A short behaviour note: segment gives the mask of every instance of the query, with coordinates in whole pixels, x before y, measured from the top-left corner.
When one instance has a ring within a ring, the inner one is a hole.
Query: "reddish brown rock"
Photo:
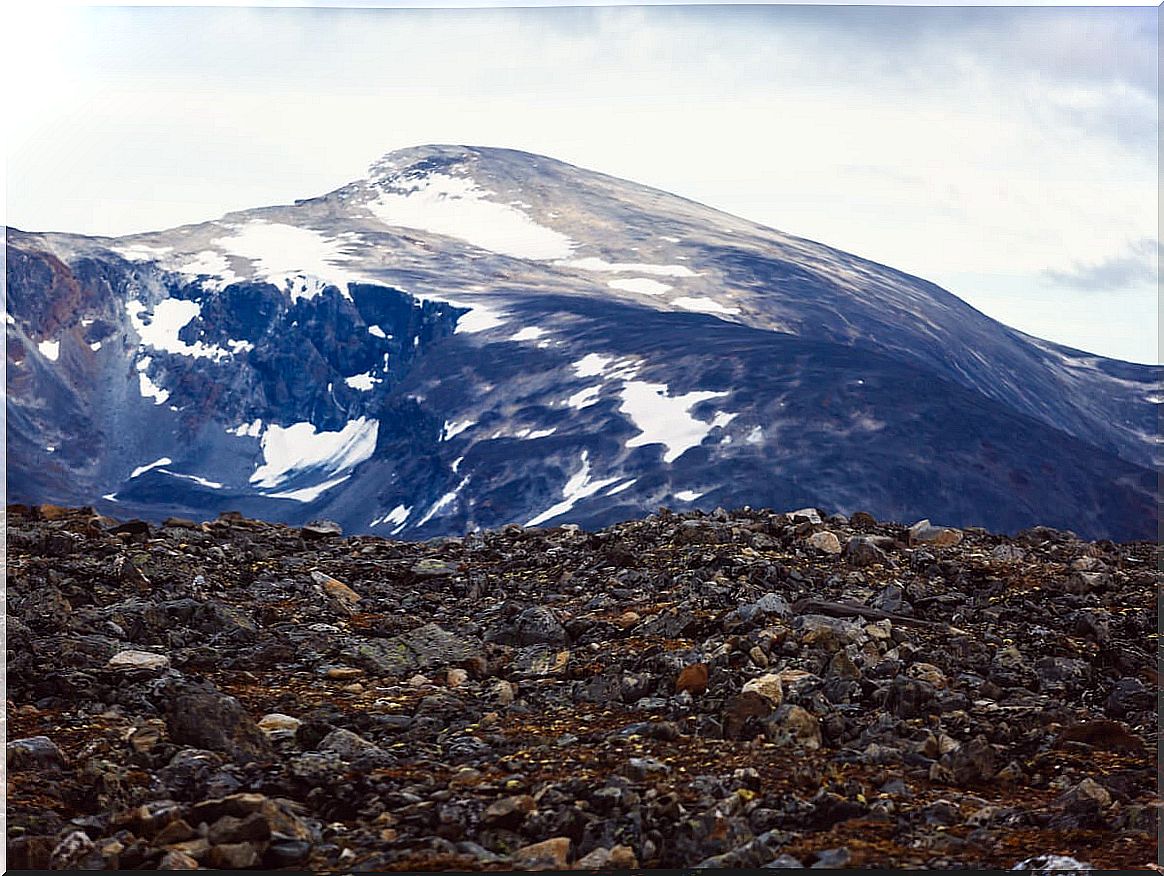
[[[686,666],[679,674],[675,686],[676,692],[686,692],[696,695],[703,694],[707,689],[709,674],[707,665],[703,663],[696,663]]]

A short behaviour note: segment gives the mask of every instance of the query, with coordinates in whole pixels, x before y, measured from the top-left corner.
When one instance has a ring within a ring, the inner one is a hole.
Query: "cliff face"
[[[235,213],[213,222],[118,239],[8,231],[9,495],[16,500],[98,504],[106,513],[149,517],[213,514],[230,509],[295,524],[326,515],[353,531],[426,537],[518,522],[607,524],[667,506],[710,510],[719,505],[794,507],[812,503],[894,517],[936,514],[953,523],[1010,531],[1043,522],[1094,537],[1153,538],[1157,525],[1161,369],[1104,359],[1015,333],[925,280],[640,186],[523,152],[438,146],[393,153],[371,168],[367,177],[317,199]]]
[[[118,522],[84,509],[8,508],[8,861],[15,868],[289,867],[320,870],[821,866],[899,868],[1138,868],[1156,852],[1155,663],[1146,638],[1154,631],[1159,549],[1150,543],[1091,542],[1043,526],[1009,537],[922,523],[908,528],[869,517],[747,510],[659,514],[595,531],[517,527],[419,543],[341,536],[333,523],[291,528],[228,514],[212,521]]]

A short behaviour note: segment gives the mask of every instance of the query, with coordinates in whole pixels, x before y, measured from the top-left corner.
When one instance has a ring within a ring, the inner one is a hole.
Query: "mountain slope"
[[[104,501],[121,515],[202,514],[229,508],[291,522],[325,513],[353,530],[423,536],[511,522],[603,524],[659,505],[817,505],[896,517],[939,513],[945,522],[1013,529],[1040,521],[1097,536],[1154,537],[1157,517],[1158,405],[1164,394],[1161,369],[1088,356],[1008,329],[924,280],[649,189],[519,151],[423,146],[386,156],[362,179],[320,198],[228,215],[214,222],[114,240],[8,231],[9,492],[13,500]]]

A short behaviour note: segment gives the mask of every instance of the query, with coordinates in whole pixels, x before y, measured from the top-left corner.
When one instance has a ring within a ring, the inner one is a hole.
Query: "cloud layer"
[[[1084,290],[1102,292],[1127,289],[1143,284],[1154,284],[1158,275],[1158,243],[1149,237],[1130,244],[1124,252],[1099,262],[1087,264],[1075,263],[1068,271],[1046,270],[1043,276],[1052,283]]]
[[[1144,328],[1143,315],[1156,286],[1128,242],[1156,239],[1157,9],[1100,8],[664,7],[477,10],[163,9],[142,7],[58,10],[31,21],[7,58],[10,80],[37,84],[9,94],[9,220],[16,226],[115,234],[197,221],[237,209],[314,195],[344,184],[384,151],[431,141],[523,148],[645,183],[926,276],[1020,329],[1097,352],[1143,361],[1157,357],[1155,336]],[[1120,296],[1120,307],[1104,306],[1104,296]],[[1053,291],[1055,307],[1034,306]]]

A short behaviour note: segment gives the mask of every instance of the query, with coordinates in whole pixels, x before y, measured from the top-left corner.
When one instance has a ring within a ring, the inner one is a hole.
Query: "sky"
[[[362,176],[375,157],[394,149],[426,143],[502,146],[535,152],[660,188],[933,280],[991,316],[1026,332],[1095,353],[1138,362],[1158,362],[1158,8],[965,8],[746,6],[483,9],[28,7],[6,54],[6,223],[24,229],[118,235],[216,218],[225,212],[316,196]]]

